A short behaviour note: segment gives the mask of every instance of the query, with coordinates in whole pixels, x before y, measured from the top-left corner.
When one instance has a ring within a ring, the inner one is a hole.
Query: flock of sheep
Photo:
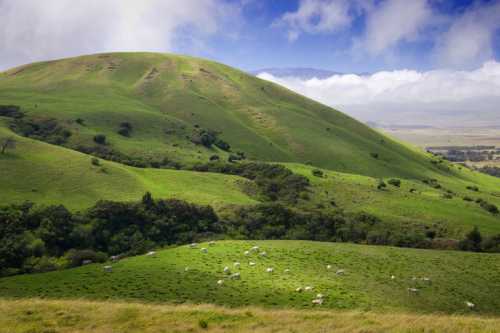
[[[224,266],[223,272],[229,280],[240,280],[241,276],[239,272],[232,273],[230,267]],[[245,257],[257,253],[261,257],[267,257],[267,251],[260,251],[259,246],[255,246],[244,252]],[[313,298],[312,303],[314,305],[322,305],[325,297],[322,293],[317,293],[315,298]],[[421,281],[427,284],[431,284],[431,279],[427,277],[418,278],[413,276],[412,281],[414,283]],[[303,287],[298,287],[295,291],[299,293],[304,292],[312,292],[314,288],[311,286],[307,286]],[[419,294],[419,289],[415,287],[410,287],[407,289],[409,294]],[[465,305],[471,310],[475,308],[475,304],[466,300]],[[274,267],[267,267],[265,272],[269,274],[274,274]],[[341,276],[345,274],[345,269],[337,269],[336,275]],[[103,267],[106,272],[110,272],[113,270],[111,264]],[[233,265],[234,269],[238,269],[242,266],[240,262],[234,262]],[[156,251],[150,251],[145,255],[151,257],[156,256]],[[188,245],[191,249],[196,249],[199,245],[196,243],[192,243]],[[224,279],[219,279],[216,283],[221,287],[224,283]],[[204,247],[199,250],[204,254],[208,253],[208,249]],[[114,262],[118,261],[121,257],[115,256],[110,258]],[[252,267],[256,266],[255,261],[249,261],[248,265]],[[208,246],[214,246],[216,245],[215,241],[210,241]],[[327,270],[331,270],[333,267],[329,264],[325,266]],[[286,274],[290,273],[290,269],[285,269],[284,272]],[[186,272],[190,270],[189,266],[184,268]],[[392,275],[390,280],[395,280],[396,276]]]

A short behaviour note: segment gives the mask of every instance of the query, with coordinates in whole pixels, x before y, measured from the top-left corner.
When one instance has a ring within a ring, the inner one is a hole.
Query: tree
[[[9,149],[14,149],[16,145],[16,140],[12,137],[8,137],[0,140],[0,148],[1,154],[5,154],[6,150]]]
[[[460,242],[459,244],[459,248],[466,251],[473,251],[480,252],[482,249],[482,236],[479,231],[477,227],[474,227],[467,235],[466,233],[465,239]]]

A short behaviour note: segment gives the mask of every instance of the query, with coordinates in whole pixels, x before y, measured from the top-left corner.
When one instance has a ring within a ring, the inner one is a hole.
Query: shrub
[[[314,176],[322,178],[324,175],[323,171],[318,169],[314,169],[313,168],[312,173]]]
[[[121,124],[120,122],[120,127],[118,131],[118,134],[123,135],[121,136],[129,137],[132,130],[132,125],[128,122],[122,122]]]
[[[80,250],[73,250],[69,250],[65,255],[68,262],[68,267],[73,267],[82,266],[83,262],[88,260],[94,263],[101,263],[107,261],[108,258],[106,254],[102,252],[98,252],[90,249]]]
[[[101,145],[105,145],[106,143],[106,136],[102,134],[98,134],[94,136],[94,142]]]
[[[214,155],[210,156],[209,160],[212,161],[219,161],[220,159],[221,158],[217,155]]]
[[[389,181],[388,179],[388,183],[393,186],[398,187],[402,186],[401,185],[401,181],[398,179],[390,179]]]
[[[93,157],[92,159],[91,157],[91,164],[95,166],[100,166],[100,162],[98,158]]]
[[[85,123],[84,119],[80,118],[78,118],[74,121],[76,121],[77,124],[78,122],[78,124],[83,126]]]
[[[474,200],[470,197],[468,196],[465,196],[464,198],[463,196],[463,200],[468,202],[472,202]]]
[[[479,190],[480,189],[476,186],[467,186],[466,189],[469,189],[467,190],[478,192]]]
[[[467,251],[473,251],[477,252],[481,251],[482,236],[477,227],[474,227],[465,237],[462,241],[459,242],[459,249]]]
[[[21,112],[21,108],[19,106],[13,105],[0,105],[0,116],[12,118],[21,118],[25,115]]]
[[[380,179],[377,185],[377,189],[380,190],[382,190],[387,187],[386,183],[381,179]]]
[[[499,213],[499,210],[497,206],[491,203],[486,201],[483,199],[478,199],[477,201],[481,207],[492,214],[496,214],[495,215]]]
[[[198,323],[199,327],[203,329],[207,329],[208,327],[208,322],[206,320],[200,319]]]
[[[379,154],[374,152],[370,153],[370,156],[373,158],[378,159],[379,158]]]

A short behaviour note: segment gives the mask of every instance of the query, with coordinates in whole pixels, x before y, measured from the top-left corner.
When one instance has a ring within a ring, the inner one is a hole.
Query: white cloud
[[[438,39],[436,54],[438,61],[445,65],[454,67],[475,65],[492,57],[493,51],[492,41],[494,32],[500,28],[500,2],[496,2],[491,4],[473,8],[466,12],[460,17],[454,21],[448,31]]]
[[[172,50],[181,29],[186,39],[195,39],[214,34],[220,31],[226,20],[238,19],[239,4],[231,5],[221,0],[149,0],[145,1],[131,0],[87,0],[83,1],[67,0],[0,0],[0,69],[17,64],[31,62],[37,60],[90,53],[110,51],[154,51],[163,52]]]
[[[301,32],[312,33],[310,34],[333,32],[350,26],[352,22],[353,18],[352,14],[353,6],[357,2],[346,0],[301,0],[297,11],[285,13],[275,24],[286,26],[288,30],[288,39],[293,42],[298,38]]]
[[[384,71],[365,76],[361,76],[353,74],[335,75],[326,79],[317,79],[303,80],[291,77],[283,78],[278,78],[266,73],[258,74],[260,78],[280,84],[292,90],[316,100],[346,112],[360,119],[390,123],[411,124],[454,125],[461,125],[473,122],[478,125],[493,124],[500,125],[499,109],[500,101],[500,62],[490,61],[484,63],[480,68],[469,71],[438,70],[425,72],[410,70]]]
[[[433,14],[426,0],[387,0],[375,8],[367,12],[366,27],[366,31],[362,39],[361,43],[371,55],[378,55],[389,48],[393,47],[402,40],[411,41],[417,39],[419,32],[429,24],[432,20]]]

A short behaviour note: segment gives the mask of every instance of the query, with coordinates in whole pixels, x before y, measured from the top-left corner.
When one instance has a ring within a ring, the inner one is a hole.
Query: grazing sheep
[[[418,294],[419,290],[420,289],[414,288],[408,288],[408,292],[411,294]]]
[[[290,271],[290,269],[286,269],[285,268],[284,273],[289,273]]]
[[[147,253],[146,256],[155,256],[156,254],[156,252],[155,251],[151,251]]]
[[[217,283],[219,285],[221,285],[225,282],[222,280],[218,280]]]
[[[115,256],[111,256],[110,259],[112,261],[117,261],[121,259],[121,256],[117,255],[113,255]]]
[[[475,308],[475,304],[469,301],[467,301],[465,302],[466,306],[470,309],[474,309]]]
[[[393,274],[391,277],[391,280],[394,280],[396,278]]]
[[[231,275],[230,278],[232,279],[239,280],[241,278],[240,273],[235,273]]]
[[[209,244],[209,246],[214,246],[216,244],[215,241],[210,241]]]
[[[418,278],[414,276],[413,278],[412,276],[412,281],[416,281],[417,279]]]
[[[327,270],[330,270],[332,267],[332,265],[328,265],[326,266]]]
[[[259,247],[258,246],[254,246],[249,250],[252,251],[258,251],[259,249]]]
[[[250,251],[245,251],[244,254],[246,256],[248,256],[250,253]]]
[[[191,248],[196,248],[198,244],[196,243],[192,243],[188,246]]]
[[[264,251],[260,253],[260,256],[264,256],[263,257],[267,256],[267,253]]]
[[[429,284],[431,284],[431,279],[427,277],[423,277],[422,280],[423,281]]]
[[[88,265],[93,263],[93,261],[91,260],[83,260],[82,263],[82,265]]]
[[[230,272],[230,268],[226,266],[225,268],[224,266],[223,272],[227,274],[231,273]]]
[[[311,302],[315,305],[322,305],[323,301],[323,299],[315,299]]]
[[[312,291],[313,289],[313,287],[309,286],[307,286],[303,289],[306,291]]]
[[[295,291],[298,292],[302,292],[303,290],[303,288],[302,287],[298,287],[298,289],[297,287]]]
[[[323,299],[324,297],[324,295],[320,293],[319,292],[316,296],[317,299]]]
[[[238,262],[234,262],[233,266],[236,268],[239,268],[240,267],[240,263]]]
[[[344,269],[340,269],[336,271],[336,274],[339,275],[344,275],[345,274],[345,270]]]
[[[201,252],[204,253],[208,253],[208,249],[206,248],[201,248]]]
[[[255,266],[256,265],[255,262],[249,262],[249,266]]]
[[[266,269],[266,272],[269,273],[273,273],[274,269],[270,267]]]
[[[103,268],[105,272],[112,272],[112,266],[104,266]]]

